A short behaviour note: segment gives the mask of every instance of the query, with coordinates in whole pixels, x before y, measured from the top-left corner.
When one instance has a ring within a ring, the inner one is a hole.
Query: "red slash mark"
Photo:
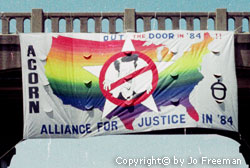
[[[123,107],[132,106],[138,104],[139,104],[147,98],[153,93],[156,88],[158,81],[158,72],[156,67],[154,63],[149,57],[142,53],[135,51],[136,52],[132,52],[132,54],[137,54],[141,60],[142,59],[143,60],[149,65],[147,66],[135,71],[132,73],[122,78],[111,84],[110,89],[109,91],[105,90],[103,82],[104,82],[107,70],[112,63],[118,59],[122,57],[126,56],[123,52],[116,54],[113,56],[104,64],[102,69],[100,73],[99,84],[101,90],[104,96],[110,101],[115,104]],[[147,71],[151,71],[153,76],[152,81],[152,89],[150,93],[146,93],[146,92],[139,97],[135,98],[131,100],[123,100],[113,97],[113,96],[110,92],[110,90],[112,90],[116,88],[126,82],[130,80]]]
[[[109,90],[112,90],[126,82],[130,80],[143,73],[152,69],[152,65],[148,65],[148,66],[142,68],[138,70],[137,70],[134,72],[122,78],[111,84],[111,89]]]

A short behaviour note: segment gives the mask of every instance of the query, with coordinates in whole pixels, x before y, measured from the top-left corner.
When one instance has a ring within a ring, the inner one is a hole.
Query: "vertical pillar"
[[[186,17],[187,30],[194,30],[194,22],[193,24],[194,18],[192,17]]]
[[[3,19],[2,20],[2,34],[9,34],[9,19],[5,18]]]
[[[71,18],[66,18],[66,32],[73,32],[73,19]]]
[[[216,9],[216,21],[215,23],[216,27],[215,25],[216,30],[222,30],[226,31],[228,28],[227,12],[227,9],[223,8],[221,9]]]
[[[20,17],[17,17],[16,20],[16,31],[19,32],[23,33],[24,31],[24,18]]]
[[[94,18],[95,22],[95,31],[96,33],[100,33],[102,30],[102,20],[101,19],[103,18],[99,17],[96,17]]]
[[[143,17],[144,27],[144,31],[150,31],[151,29],[151,17]]]
[[[54,18],[54,17],[51,18],[52,24],[52,32],[54,33],[55,32],[59,32],[59,18],[57,17]]]
[[[236,33],[242,33],[242,25],[243,17],[235,17],[235,24],[234,28]]]
[[[124,32],[136,32],[136,20],[135,13],[135,9],[125,9],[124,16]]]
[[[207,17],[200,17],[200,30],[207,30],[207,23],[209,18]]]
[[[116,18],[112,17],[110,17],[109,20],[109,33],[115,33],[116,31]]]
[[[88,18],[80,18],[80,32],[88,32]]]
[[[165,17],[158,17],[158,30],[165,30]]]
[[[32,9],[31,24],[31,32],[44,32],[44,25],[43,14],[43,10],[41,9]]]
[[[180,17],[171,17],[172,23],[172,30],[178,30],[180,26],[179,27],[180,23],[179,25],[180,19]]]

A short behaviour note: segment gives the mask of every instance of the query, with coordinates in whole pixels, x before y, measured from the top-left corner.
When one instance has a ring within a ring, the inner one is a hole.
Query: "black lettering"
[[[31,70],[36,70],[37,66],[35,65],[36,61],[35,59],[29,59],[28,62],[28,69]]]
[[[30,56],[31,53],[33,56],[36,56],[34,49],[32,45],[29,45],[28,48],[27,56]]]
[[[39,91],[39,88],[38,87],[29,87],[29,97],[31,99],[35,97],[35,98],[39,98],[39,93],[38,92]],[[34,97],[33,96],[34,96]]]
[[[39,134],[44,134],[42,133],[48,134],[47,130],[46,125],[42,125],[41,133]]]
[[[84,125],[80,125],[79,128],[79,132],[82,134],[86,133],[85,132],[85,126]]]
[[[78,125],[72,125],[72,134],[78,134],[79,130],[78,132]]]
[[[28,77],[29,83],[30,84],[37,84],[38,82],[38,74],[36,73],[29,73]]]
[[[69,125],[66,125],[65,130],[65,134],[68,134],[66,133],[71,134],[71,131]]]
[[[91,125],[90,124],[86,124],[86,133],[90,133],[93,132],[89,129],[91,129]]]
[[[39,113],[39,101],[35,101],[34,103],[34,101],[30,101],[29,104],[29,112],[31,113],[35,112],[33,113]]]

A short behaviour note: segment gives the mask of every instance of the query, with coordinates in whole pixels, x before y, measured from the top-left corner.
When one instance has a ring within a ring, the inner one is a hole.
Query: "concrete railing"
[[[0,18],[2,22],[2,35],[0,35],[0,70],[16,68],[21,68],[20,57],[20,51],[18,33],[24,32],[25,22],[28,18],[30,22],[30,32],[44,32],[45,28],[45,24],[47,20],[51,20],[51,32],[59,32],[60,28],[60,20],[65,20],[66,24],[65,32],[73,32],[74,28],[74,20],[80,20],[80,32],[89,32],[88,28],[89,26],[89,20],[94,20],[94,32],[101,33],[103,29],[102,20],[108,20],[109,33],[117,33],[116,23],[118,19],[123,21],[123,32],[137,32],[137,20],[143,20],[143,31],[147,31],[151,30],[151,21],[156,19],[158,30],[166,30],[166,20],[170,20],[173,31],[181,28],[180,20],[185,20],[187,30],[194,30],[194,20],[200,20],[200,30],[206,30],[208,27],[208,21],[212,19],[214,22],[214,30],[228,30],[228,23],[230,19],[234,19],[234,26],[236,34],[235,37],[235,47],[236,63],[237,67],[250,67],[250,35],[249,33],[242,33],[242,23],[245,18],[248,22],[248,32],[250,27],[250,12],[229,12],[225,9],[218,9],[214,12],[136,12],[135,9],[126,9],[124,12],[102,13],[52,13],[45,12],[41,9],[32,9],[32,13],[1,13]],[[10,33],[11,27],[10,28],[12,19],[16,20],[16,33]]]
[[[214,12],[136,12],[135,9],[127,9],[123,12],[103,13],[49,13],[45,12],[41,9],[33,9],[31,13],[7,13],[3,12],[0,16],[2,23],[2,34],[10,34],[10,21],[14,19],[16,22],[16,32],[24,33],[24,22],[26,19],[30,20],[31,32],[44,32],[44,26],[47,19],[51,20],[51,28],[52,32],[59,32],[59,21],[63,18],[66,22],[66,32],[73,32],[73,23],[76,19],[80,20],[80,32],[88,32],[88,20],[93,19],[95,24],[95,32],[102,32],[102,20],[107,19],[109,23],[109,33],[116,33],[116,20],[120,18],[123,22],[123,27],[125,32],[136,32],[136,23],[138,19],[143,19],[144,31],[148,31],[151,30],[151,20],[156,18],[158,25],[158,30],[165,30],[165,23],[166,19],[170,19],[173,30],[178,30],[180,27],[180,20],[183,19],[186,21],[186,26],[187,30],[194,30],[194,20],[197,19],[200,21],[200,30],[206,30],[207,28],[208,20],[211,19],[214,21],[214,30],[228,30],[228,21],[233,18],[234,22],[235,33],[242,33],[242,27],[243,19],[246,19],[248,22],[248,32],[250,32],[250,12],[229,12],[225,9],[218,9]]]

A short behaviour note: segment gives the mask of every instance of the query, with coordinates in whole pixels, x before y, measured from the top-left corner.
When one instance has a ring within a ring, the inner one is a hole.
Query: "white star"
[[[151,94],[148,98],[141,102],[142,105],[155,112],[158,112],[158,108],[157,108],[156,104],[152,95]],[[104,106],[102,118],[104,118],[110,113],[118,106],[107,99]],[[94,75],[98,78],[99,78],[101,70],[103,66],[84,66],[83,68]],[[132,42],[129,38],[127,38],[122,49],[122,52],[128,52],[135,51],[135,49]],[[161,72],[168,67],[174,62],[171,61],[169,62],[155,62],[158,72],[159,73]],[[139,79],[146,78],[144,77],[149,75],[145,73],[149,73],[151,71],[147,71],[141,74],[134,78],[141,78]],[[147,78],[146,80],[148,81]]]

